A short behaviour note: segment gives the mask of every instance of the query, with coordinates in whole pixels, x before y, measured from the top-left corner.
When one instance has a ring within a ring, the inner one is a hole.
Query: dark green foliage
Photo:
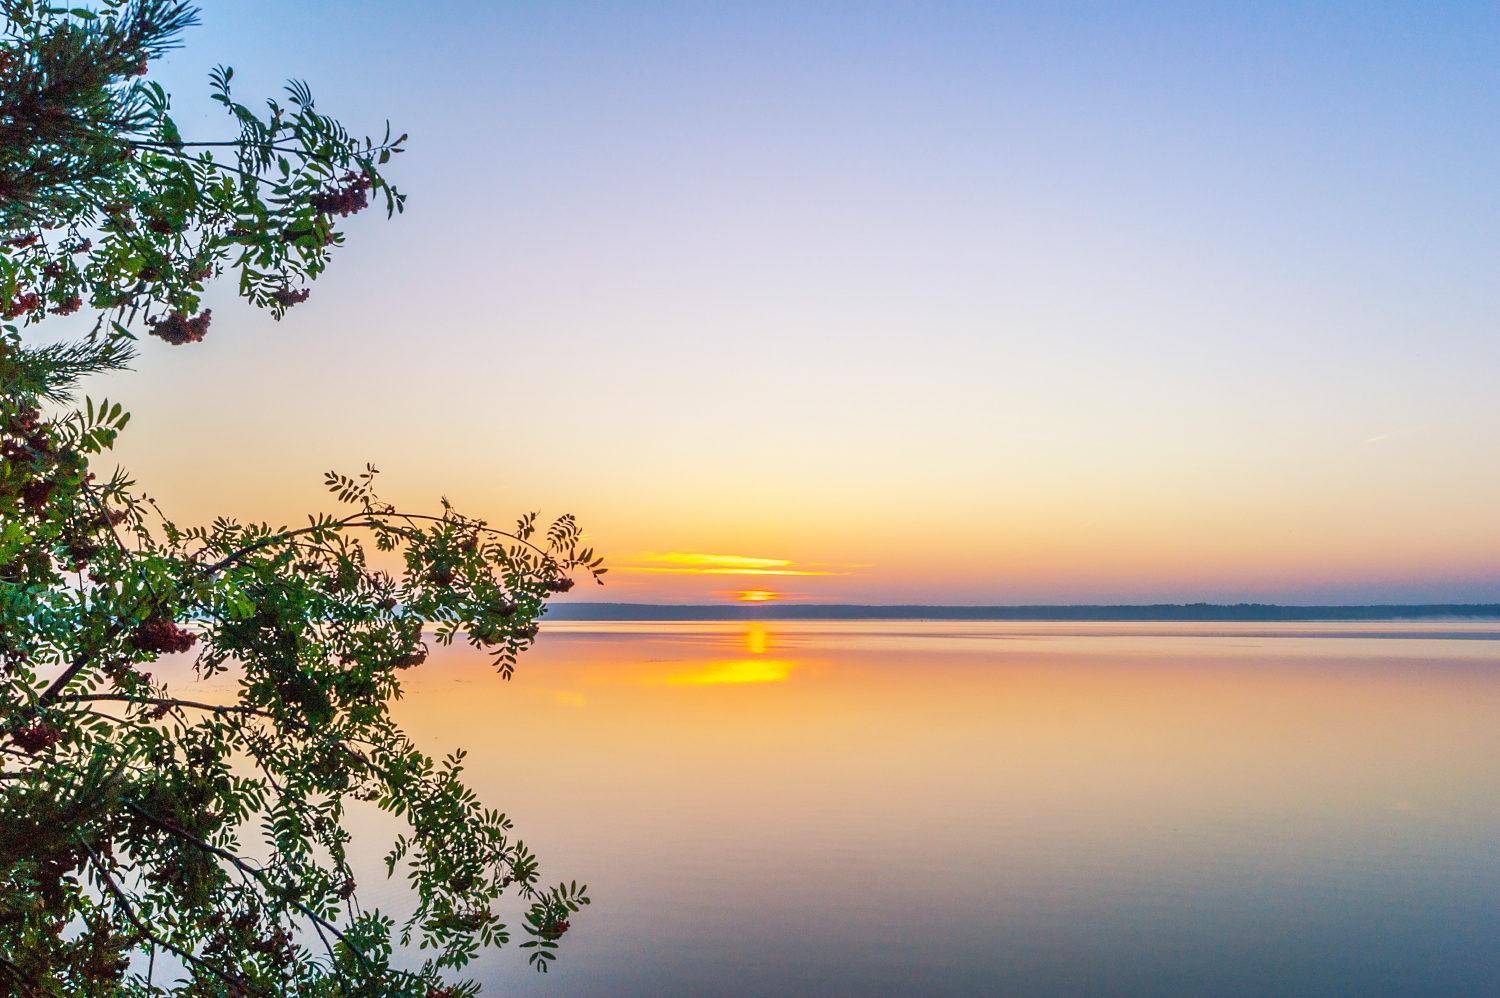
[[[168,95],[137,75],[194,20],[194,9],[178,0],[108,0],[87,11],[0,0],[7,21],[0,56],[0,287],[7,322],[0,331],[0,902],[0,995],[461,995],[478,989],[444,977],[510,937],[495,908],[507,892],[529,905],[521,926],[531,963],[545,971],[587,892],[574,883],[543,887],[536,861],[504,815],[484,807],[462,781],[463,754],[433,761],[394,726],[387,708],[429,647],[462,637],[509,677],[551,595],[605,571],[566,515],[539,534],[534,513],[506,532],[443,505],[432,515],[400,510],[378,498],[375,469],[326,479],[340,509],[293,528],[219,520],[206,527],[179,528],[120,471],[100,478],[94,470],[129,420],[119,403],[74,398],[80,378],[130,363],[135,332],[144,328],[176,344],[200,339],[209,313],[197,311],[203,283],[232,269],[246,298],[277,315],[305,295],[293,286],[317,277],[340,239],[333,222],[377,197],[394,213],[403,201],[378,172],[402,140],[358,141],[318,112],[301,83],[259,116],[230,97],[228,69],[214,73],[214,94],[231,114],[237,137],[218,143],[185,142],[170,119]],[[407,825],[386,860],[409,881],[416,911],[402,924],[360,906],[347,856],[346,805],[352,799],[402,818]],[[26,326],[88,306],[99,313],[91,331],[75,341],[36,345],[22,337]],[[199,694],[152,677],[151,662],[177,655],[199,679],[230,677],[234,696]],[[420,962],[401,967],[394,946],[418,947]]]
[[[354,138],[335,120],[319,113],[305,83],[289,83],[285,101],[267,101],[263,115],[234,100],[231,69],[221,68],[212,75],[212,97],[226,109],[236,136],[228,140],[197,142],[184,140],[170,114],[170,96],[141,75],[196,16],[183,0],[113,0],[87,16],[60,14],[31,0],[4,0],[8,35],[0,55],[0,233],[8,250],[0,259],[0,315],[27,323],[89,306],[133,319],[173,343],[202,339],[202,331],[174,329],[196,318],[204,284],[229,268],[237,274],[241,294],[278,316],[307,295],[303,283],[318,276],[342,238],[335,221],[379,200],[390,214],[401,210],[404,200],[380,173],[406,137]]]

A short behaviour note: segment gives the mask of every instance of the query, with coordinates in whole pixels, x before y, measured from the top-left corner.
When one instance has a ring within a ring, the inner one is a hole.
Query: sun
[[[752,589],[734,593],[734,600],[744,602],[768,602],[783,599],[783,593],[764,589]]]

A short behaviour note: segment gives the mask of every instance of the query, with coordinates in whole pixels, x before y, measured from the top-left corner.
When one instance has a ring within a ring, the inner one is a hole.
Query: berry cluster
[[[370,175],[349,173],[343,179],[343,185],[313,196],[312,203],[315,209],[322,214],[335,214],[346,216],[356,213],[368,206],[367,192],[372,184]]]
[[[40,306],[40,296],[35,292],[26,292],[18,296],[5,305],[3,312],[0,312],[0,317],[6,320],[10,320],[34,311]]]
[[[133,232],[137,227],[136,220],[130,216],[130,204],[112,203],[101,206],[102,211],[106,217],[101,223],[101,227],[109,230],[121,232]]]
[[[270,962],[275,966],[286,966],[291,948],[291,938],[284,928],[278,926],[270,935],[250,942],[246,948],[251,951],[270,958]]]
[[[26,507],[34,513],[40,513],[45,509],[56,488],[56,481],[38,478],[28,482],[21,488],[21,498]]]
[[[38,857],[37,866],[38,885],[43,895],[57,896],[65,882],[71,885],[77,883],[70,875],[83,866],[84,852],[76,846],[51,850]]]
[[[72,296],[56,306],[51,310],[55,315],[64,316],[72,314],[80,309],[82,305],[82,299],[78,296]]]
[[[402,669],[411,668],[422,664],[426,660],[427,652],[425,648],[423,648],[398,657],[392,662],[394,666]]]
[[[547,580],[544,585],[547,590],[554,593],[561,593],[569,591],[574,586],[574,582],[571,578],[563,577],[556,578]]]
[[[216,912],[209,916],[207,923],[212,933],[204,948],[204,954],[217,960],[241,950],[245,950],[263,957],[268,964],[277,969],[283,969],[297,960],[301,951],[285,928],[278,926],[268,934],[263,934],[254,917],[247,913],[237,914],[226,924],[221,913]],[[224,994],[239,998],[261,993],[258,989],[253,991],[243,983],[246,979],[241,977],[237,980],[226,978],[231,987]]]
[[[44,721],[37,721],[11,733],[12,740],[25,752],[33,754],[46,750],[56,744],[61,739],[61,732],[54,726]]]
[[[164,616],[154,615],[139,623],[130,637],[130,644],[140,651],[158,654],[184,652],[190,649],[197,640],[197,635],[182,628]]]
[[[57,490],[70,473],[77,470],[79,462],[75,453],[58,451],[46,425],[41,422],[38,411],[32,407],[23,407],[0,421],[0,458],[6,467],[7,474],[0,479],[0,499],[17,500],[29,514],[45,517]],[[39,564],[47,564],[44,557]]]
[[[91,540],[85,539],[75,539],[65,546],[68,566],[75,572],[82,572],[94,556],[98,554],[101,549],[101,545]]]
[[[20,439],[15,442],[6,441],[2,455],[11,460],[23,460],[27,455],[27,448],[43,451],[51,450],[41,424],[39,409],[28,406],[17,411],[2,429]]]
[[[179,312],[173,311],[164,318],[149,319],[150,333],[173,345],[180,345],[192,342],[198,342],[203,339],[211,320],[212,309],[205,309],[201,314],[190,318]]]
[[[273,300],[283,307],[288,307],[306,301],[310,295],[310,289],[305,288],[295,291],[288,289],[282,289],[272,293]]]
[[[487,923],[494,920],[495,915],[485,907],[475,906],[449,911],[439,916],[436,921],[440,927],[465,932],[477,932]]]

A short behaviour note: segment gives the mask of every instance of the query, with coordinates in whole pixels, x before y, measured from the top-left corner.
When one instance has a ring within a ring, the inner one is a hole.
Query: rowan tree
[[[383,173],[406,136],[357,137],[319,110],[301,82],[255,109],[236,100],[231,69],[215,70],[209,83],[230,124],[226,136],[194,142],[182,137],[151,67],[196,20],[187,0],[102,0],[88,8],[58,8],[33,0],[0,0],[0,317],[0,992],[22,995],[468,995],[478,986],[455,978],[481,951],[511,940],[496,911],[507,893],[522,898],[521,945],[544,971],[587,892],[574,883],[543,887],[537,862],[504,815],[483,805],[463,781],[463,754],[433,760],[395,726],[388,707],[433,643],[468,642],[508,679],[550,597],[605,571],[568,515],[541,529],[534,513],[504,530],[442,504],[427,514],[397,508],[377,495],[374,470],[326,477],[338,509],[291,528],[219,519],[206,526],[180,527],[105,459],[129,417],[119,404],[79,396],[88,375],[129,366],[142,333],[185,349],[212,332],[204,287],[227,276],[250,305],[278,317],[304,299],[342,241],[340,220],[370,207],[398,214],[405,202]],[[349,860],[348,802],[366,802],[405,821],[386,863],[408,879],[414,912],[402,922],[360,904]],[[192,663],[187,676],[233,682],[232,698],[195,695],[193,684],[153,678],[151,664],[174,655]],[[44,321],[66,327],[68,337],[34,335]]]

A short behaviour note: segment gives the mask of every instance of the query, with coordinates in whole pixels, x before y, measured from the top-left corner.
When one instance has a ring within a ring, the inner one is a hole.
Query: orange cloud
[[[788,567],[792,565],[791,561],[783,559],[762,558],[734,555],[670,552],[658,554],[647,554],[640,556],[640,560],[656,563],[692,567],[745,568],[754,568],[763,569]]]
[[[826,576],[838,573],[816,569],[795,568],[790,560],[720,554],[669,552],[644,554],[632,560],[637,563],[612,567],[615,572],[760,576]]]

